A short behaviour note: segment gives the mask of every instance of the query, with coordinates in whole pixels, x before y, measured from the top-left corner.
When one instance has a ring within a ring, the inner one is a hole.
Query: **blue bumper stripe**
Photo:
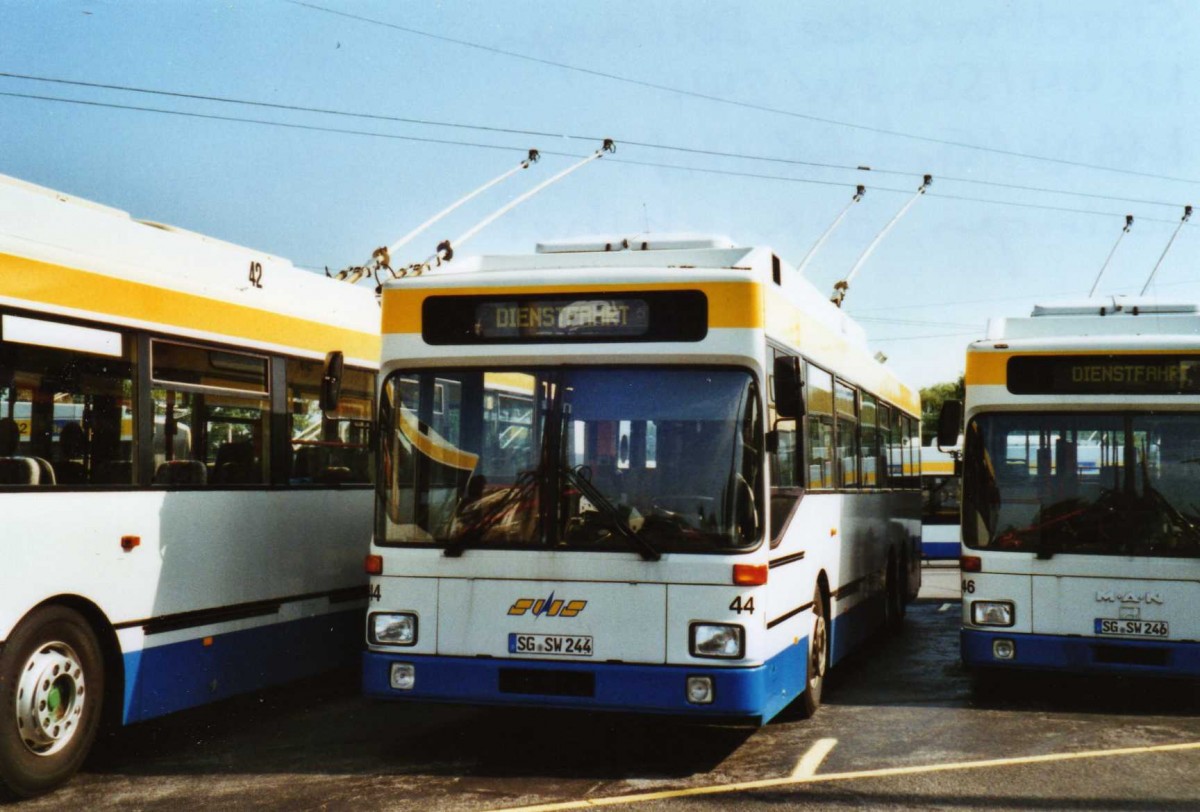
[[[124,654],[125,686],[123,723],[128,724],[352,664],[361,649],[364,619],[362,608],[214,636],[210,646],[204,646],[202,638],[129,652]]]
[[[363,656],[363,688],[367,697],[493,705],[520,705],[741,718],[765,723],[799,695],[805,682],[808,642],[807,637],[760,666],[748,668],[718,668],[702,666],[678,666],[459,657],[424,656],[368,651]],[[502,671],[518,670],[550,678],[553,672],[559,672],[568,680],[575,679],[594,686],[587,696],[501,691]],[[685,691],[687,676],[711,676],[714,686],[714,702],[702,706],[687,702]],[[416,676],[414,690],[401,691],[390,688],[390,665],[400,662],[414,664]]]
[[[962,629],[961,634],[962,661],[969,667],[1010,668],[1087,673],[1115,673],[1153,675],[1172,677],[1200,677],[1200,644],[1139,640],[1129,640],[1089,637],[1018,634]],[[1015,645],[1015,657],[1010,660],[998,660],[993,657],[992,644],[995,639],[1013,640]]]

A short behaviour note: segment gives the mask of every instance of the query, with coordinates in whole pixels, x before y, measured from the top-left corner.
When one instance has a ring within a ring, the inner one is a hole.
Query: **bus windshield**
[[[635,551],[650,559],[668,551],[711,552],[751,548],[761,537],[763,433],[761,405],[751,376],[745,371],[722,369],[560,367],[552,369],[394,372],[385,383],[381,406],[381,464],[376,535],[380,544],[437,544],[453,554],[474,546]]]
[[[1061,553],[1137,556],[1200,557],[1200,415],[1160,413],[1042,413],[1034,414],[986,414],[973,418],[967,428],[963,489],[963,541],[968,547],[1037,553],[1043,559]]]

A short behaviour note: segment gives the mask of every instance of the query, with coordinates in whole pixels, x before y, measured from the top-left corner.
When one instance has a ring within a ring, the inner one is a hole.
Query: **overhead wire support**
[[[558,173],[516,198],[469,229],[455,240],[443,240],[437,247],[436,252],[424,261],[409,268],[414,274],[420,274],[432,266],[441,264],[452,259],[455,250],[460,248],[469,240],[489,225],[522,203],[591,162],[617,150],[614,140],[605,138],[601,147],[593,153]]]
[[[1125,235],[1131,230],[1135,217],[1131,214],[1127,214],[1125,224],[1114,245],[1102,266],[1092,287],[1088,294],[1089,298],[1093,296],[1104,273],[1122,240]]]
[[[836,306],[841,307],[847,293],[850,283],[858,271],[878,245],[896,224],[927,191],[932,182],[932,175],[925,174],[921,185],[913,196],[893,217],[866,248],[860,256],[845,279],[838,281],[834,286],[834,295],[831,300]]]
[[[1145,295],[1151,284],[1154,277],[1180,231],[1190,218],[1194,209],[1191,205],[1187,205],[1183,215],[1179,223],[1168,242],[1139,295]]]
[[[390,268],[391,257],[418,235],[460,207],[484,192],[539,161],[541,155],[537,149],[529,149],[526,158],[517,165],[485,183],[453,203],[419,225],[390,246],[378,248],[374,251],[370,260],[360,266],[352,266],[336,276],[354,285],[369,273],[373,273],[378,284],[378,271],[385,270],[397,274]]]
[[[855,193],[851,200],[843,209],[831,224],[806,254],[797,267],[797,272],[801,274],[807,265],[840,224],[853,205],[861,201],[865,194],[867,188],[863,185],[858,185]]]

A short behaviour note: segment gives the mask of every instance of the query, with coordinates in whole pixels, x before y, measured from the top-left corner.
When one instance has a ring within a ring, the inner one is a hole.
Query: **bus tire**
[[[33,612],[16,627],[0,654],[0,787],[19,797],[31,797],[51,790],[68,780],[81,766],[95,739],[101,717],[106,682],[100,645],[86,620],[79,613],[62,606],[50,606]]]
[[[811,718],[819,708],[824,683],[829,664],[829,610],[827,602],[818,584],[813,600],[813,630],[809,640],[805,690],[800,698],[797,709],[801,718]]]

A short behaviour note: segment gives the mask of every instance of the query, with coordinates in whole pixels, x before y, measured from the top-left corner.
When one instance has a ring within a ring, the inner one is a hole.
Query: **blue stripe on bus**
[[[760,666],[746,668],[693,665],[649,665],[417,655],[368,651],[363,654],[363,689],[366,697],[493,705],[519,705],[736,718],[765,723],[801,694],[806,678],[808,638],[804,638]],[[549,672],[562,672],[565,677],[591,675],[595,686],[590,696],[501,692],[500,687],[501,669],[515,669],[550,676]],[[714,683],[714,702],[703,705],[689,703],[685,697],[686,681],[688,676],[710,676]],[[391,689],[389,676],[392,663],[408,663],[415,666],[415,688],[405,691]]]
[[[831,650],[831,664],[835,664],[853,652],[874,633],[880,628],[883,623],[886,609],[883,592],[877,592],[837,616],[833,619],[830,644]]]
[[[124,653],[125,682],[123,723],[128,724],[352,664],[363,646],[364,610],[355,609],[213,636],[211,645],[205,646],[201,638]]]
[[[962,629],[960,637],[963,663],[969,667],[1007,668],[1085,673],[1100,673],[1154,675],[1173,677],[1200,677],[1200,643],[1193,643],[1089,637],[1005,633]],[[1010,660],[998,660],[993,657],[992,646],[996,639],[1012,640],[1015,646],[1015,657]]]
[[[957,540],[948,542],[940,542],[922,541],[921,549],[923,558],[927,560],[935,560],[958,559],[961,552],[960,544]]]

